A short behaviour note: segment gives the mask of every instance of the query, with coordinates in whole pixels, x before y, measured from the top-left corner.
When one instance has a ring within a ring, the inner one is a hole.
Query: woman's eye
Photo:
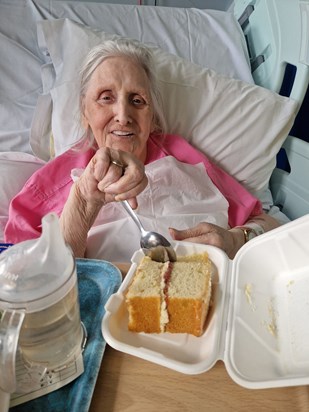
[[[137,106],[141,106],[146,105],[146,101],[142,98],[138,96],[133,96],[135,97],[132,97],[131,101],[133,105]]]
[[[103,93],[100,95],[98,100],[104,103],[108,103],[114,100],[113,99],[113,98],[111,94],[109,93]]]

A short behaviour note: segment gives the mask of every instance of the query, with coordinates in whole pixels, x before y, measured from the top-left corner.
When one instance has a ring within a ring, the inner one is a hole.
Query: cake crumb
[[[294,280],[290,280],[287,284],[286,287],[287,285],[288,293],[291,294],[292,293],[291,286],[296,282]]]
[[[253,311],[257,310],[256,309],[256,306],[254,304],[252,300],[252,285],[253,284],[249,283],[245,285],[245,295],[248,303]]]
[[[274,309],[272,301],[271,301],[268,306],[268,310],[270,318],[270,320],[269,322],[265,322],[266,324],[267,329],[272,336],[277,337],[277,331],[278,333],[277,324],[277,319],[276,312]]]

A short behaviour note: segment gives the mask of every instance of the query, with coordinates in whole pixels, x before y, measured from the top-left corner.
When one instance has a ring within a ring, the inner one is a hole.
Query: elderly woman
[[[107,41],[90,52],[81,71],[81,84],[80,99],[81,123],[85,130],[85,137],[77,146],[47,163],[30,178],[22,190],[11,202],[9,218],[5,231],[6,241],[14,243],[40,235],[41,218],[50,211],[55,211],[59,214],[63,234],[76,256],[84,256],[126,262],[139,246],[139,233],[118,203],[127,198],[135,209],[138,205],[138,212],[148,230],[155,230],[173,239],[214,245],[220,247],[232,258],[247,240],[280,225],[277,221],[263,212],[260,202],[249,193],[234,179],[209,161],[205,155],[194,148],[183,137],[165,134],[165,123],[154,71],[151,50],[137,42],[123,40]]]

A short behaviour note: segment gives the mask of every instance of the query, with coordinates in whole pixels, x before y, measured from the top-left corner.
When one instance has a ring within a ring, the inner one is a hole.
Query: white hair
[[[134,60],[138,65],[142,67],[146,74],[149,82],[150,95],[154,112],[154,131],[158,133],[166,133],[166,121],[164,115],[162,102],[155,71],[152,53],[150,48],[137,41],[130,39],[121,38],[114,40],[108,40],[94,47],[88,54],[80,70],[80,114],[83,115],[84,111],[84,100],[92,74],[93,74],[96,69],[106,58],[113,57],[128,57]],[[84,139],[87,139],[89,144],[93,144],[94,136],[88,134]]]

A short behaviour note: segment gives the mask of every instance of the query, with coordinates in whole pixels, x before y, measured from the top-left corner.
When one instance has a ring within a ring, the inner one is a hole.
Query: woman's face
[[[96,141],[99,147],[109,147],[133,153],[141,160],[144,161],[146,157],[146,145],[149,135],[153,130],[153,120],[154,114],[150,96],[149,84],[147,76],[143,69],[139,66],[131,59],[127,57],[110,57],[103,61],[94,72],[91,78],[83,102],[84,106],[83,121],[84,128],[90,127],[94,135]]]

